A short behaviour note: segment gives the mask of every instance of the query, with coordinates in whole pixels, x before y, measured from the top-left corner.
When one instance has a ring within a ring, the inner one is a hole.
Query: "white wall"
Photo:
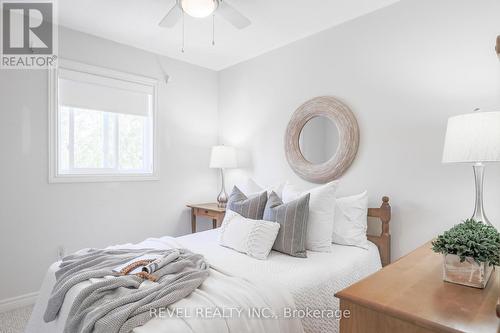
[[[253,175],[259,183],[268,184],[288,180],[310,186],[296,177],[286,162],[283,146],[283,137],[288,120],[296,108],[310,98],[322,95],[334,95],[348,104],[356,115],[360,126],[361,141],[357,159],[342,179],[341,194],[350,194],[369,189],[371,206],[379,206],[381,195],[390,195],[393,208],[393,219],[391,223],[393,258],[397,258],[434,237],[439,233],[473,214],[473,183],[472,168],[467,165],[444,165],[440,163],[447,118],[452,115],[466,113],[478,106],[488,110],[500,110],[500,64],[494,52],[495,39],[500,30],[500,2],[495,0],[405,0],[394,5],[222,71],[219,77],[219,110],[221,122],[221,141],[240,148],[245,168],[229,173],[229,181],[238,182],[247,175]],[[498,165],[487,168],[485,202],[490,219],[500,228],[500,169]]]
[[[185,234],[190,232],[190,217],[185,203],[212,200],[218,193],[216,172],[208,168],[210,146],[217,142],[217,73],[160,56],[160,63],[173,80],[167,85],[161,82],[159,94],[159,121],[160,181],[142,182],[67,184],[48,184],[47,131],[47,73],[43,71],[0,70],[0,256],[2,276],[0,280],[0,300],[36,291],[40,286],[47,267],[57,258],[57,245],[63,245],[68,252],[85,247],[101,247],[111,244],[139,241],[148,237]],[[63,28],[60,32],[60,57],[104,67],[161,79],[163,75],[156,56],[150,53]]]

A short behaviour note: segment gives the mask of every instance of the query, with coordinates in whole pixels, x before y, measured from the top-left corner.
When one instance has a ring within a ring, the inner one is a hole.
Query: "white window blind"
[[[50,85],[57,88],[53,93],[57,102],[54,106],[54,132],[51,147],[57,149],[55,163],[51,169],[55,169],[51,177],[52,181],[102,181],[156,179],[154,127],[156,100],[156,85],[144,78],[137,79],[132,75],[84,65],[81,69],[72,64],[71,68],[60,67],[55,78],[56,85]]]
[[[124,114],[133,114],[143,116],[147,116],[149,112],[151,102],[150,100],[153,94],[153,87],[143,85],[85,73],[63,69],[59,70],[59,105],[84,109],[96,110]]]

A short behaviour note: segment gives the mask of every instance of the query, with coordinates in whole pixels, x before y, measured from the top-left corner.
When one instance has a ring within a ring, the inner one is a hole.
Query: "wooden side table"
[[[218,207],[217,203],[207,203],[203,204],[191,204],[186,206],[191,208],[191,219],[192,233],[195,233],[196,231],[197,216],[201,216],[206,217],[212,219],[213,227],[214,229],[220,226],[224,218],[226,209]]]
[[[404,332],[419,333],[448,333],[452,332],[483,333],[491,333],[500,332],[500,320],[496,315],[496,304],[500,289],[500,277],[497,271],[493,272],[492,276],[485,289],[479,289],[450,283],[442,281],[442,255],[432,252],[430,242],[419,248],[390,265],[336,294],[340,301],[341,311],[350,310],[350,317],[340,319],[340,333],[369,333],[373,332],[382,333]]]

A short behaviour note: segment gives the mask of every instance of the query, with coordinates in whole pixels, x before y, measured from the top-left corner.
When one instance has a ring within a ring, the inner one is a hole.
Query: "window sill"
[[[122,175],[65,175],[49,176],[49,184],[66,183],[89,183],[112,182],[123,182],[146,181],[159,181],[160,179],[159,175],[153,174],[145,175],[147,174],[126,174]]]

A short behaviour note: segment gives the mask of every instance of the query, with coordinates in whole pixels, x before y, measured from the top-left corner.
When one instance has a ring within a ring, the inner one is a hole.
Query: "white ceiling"
[[[158,23],[174,4],[176,0],[59,0],[59,23],[67,27],[157,53],[215,70],[220,70],[269,51],[276,48],[394,3],[400,0],[227,0],[227,2],[244,14],[252,21],[251,25],[243,30],[238,30],[222,19],[216,16],[216,45],[212,47],[212,18],[196,19],[186,16],[185,25],[185,52],[181,54],[182,32],[181,21],[172,29],[158,27]]]

